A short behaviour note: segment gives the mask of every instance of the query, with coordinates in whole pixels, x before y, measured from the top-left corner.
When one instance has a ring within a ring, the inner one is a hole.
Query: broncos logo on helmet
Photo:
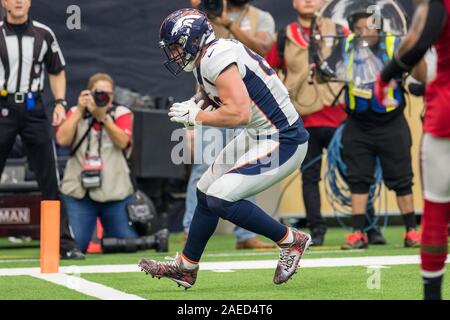
[[[179,19],[175,24],[172,30],[171,34],[172,36],[176,34],[181,28],[186,27],[190,32],[190,29],[195,21],[198,17],[197,15],[188,15]]]
[[[193,70],[195,66],[195,60],[203,47],[215,39],[214,33],[211,25],[206,15],[202,12],[195,9],[188,8],[178,10],[169,15],[163,22],[160,29],[160,38],[159,47],[165,51],[167,58],[164,64],[169,71],[175,75],[179,74],[182,70],[189,72]]]

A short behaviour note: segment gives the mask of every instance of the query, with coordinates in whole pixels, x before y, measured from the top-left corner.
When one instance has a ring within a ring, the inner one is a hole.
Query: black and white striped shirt
[[[34,69],[34,74],[31,89],[32,92],[42,91],[44,87],[45,77],[45,72],[42,72],[44,65],[49,74],[59,74],[65,67],[65,61],[62,53],[54,33],[50,28],[36,21],[29,20],[26,25],[22,35],[17,35],[15,30],[9,24],[4,21],[0,21],[0,37],[4,37],[4,41],[0,41],[0,89],[4,89],[5,79],[5,58],[8,62],[9,68],[9,76],[7,86],[8,93],[23,92],[25,93],[30,91],[30,79],[32,75],[32,66]],[[41,43],[36,48],[40,48],[37,61],[33,62],[35,40]]]

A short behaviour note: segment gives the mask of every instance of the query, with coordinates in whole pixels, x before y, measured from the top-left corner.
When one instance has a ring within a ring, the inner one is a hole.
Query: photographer
[[[130,110],[122,106],[113,106],[114,84],[113,80],[108,74],[95,74],[89,79],[88,90],[81,92],[78,101],[78,105],[70,109],[67,115],[67,120],[59,127],[56,138],[59,145],[72,147],[71,157],[67,163],[62,184],[63,199],[69,215],[69,221],[80,249],[85,252],[96,224],[97,217],[100,217],[106,237],[127,238],[136,238],[138,233],[128,224],[127,207],[132,200],[133,188],[130,177],[130,173],[124,153],[130,149],[132,138],[132,114]]]
[[[230,38],[238,40],[251,49],[262,56],[266,55],[273,43],[275,34],[275,23],[273,17],[267,12],[248,4],[251,0],[209,0],[205,1],[195,0],[191,0],[192,7],[205,11],[208,15],[212,24],[216,38]]]

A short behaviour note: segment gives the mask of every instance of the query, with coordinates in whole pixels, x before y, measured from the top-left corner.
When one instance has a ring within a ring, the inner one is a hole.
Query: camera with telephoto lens
[[[141,250],[156,249],[157,252],[169,252],[169,233],[168,229],[163,229],[152,235],[148,236],[144,236],[137,238],[103,238],[101,242],[102,244],[102,249],[103,253],[114,253],[123,252],[127,253],[134,252]]]
[[[93,96],[96,106],[102,108],[107,106],[111,99],[110,94],[110,93],[100,90],[96,90],[90,93]]]
[[[127,207],[129,222],[130,226],[135,229],[139,236],[138,238],[104,238],[102,241],[102,249],[103,253],[131,252],[135,252],[139,250],[156,249],[157,252],[168,252],[169,248],[169,230],[165,228],[160,229],[160,225],[157,212],[155,206],[150,198],[147,197],[144,192],[138,190],[133,194],[133,199]]]

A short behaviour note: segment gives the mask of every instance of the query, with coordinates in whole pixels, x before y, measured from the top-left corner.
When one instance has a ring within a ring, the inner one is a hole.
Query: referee
[[[49,75],[49,80],[52,92],[55,99],[52,123],[56,128],[65,120],[65,109],[67,105],[65,98],[66,85],[65,70],[65,61],[54,34],[48,27],[38,22],[29,19],[29,11],[31,4],[31,0],[1,0],[6,12],[6,17],[0,24],[0,175],[4,168],[5,163],[18,134],[21,137],[30,166],[34,172],[44,200],[59,200],[59,179],[56,167],[55,150],[51,134],[51,128],[48,122],[42,97],[45,74],[43,70],[45,66]],[[61,219],[61,234],[60,247],[62,259],[83,259],[84,255],[77,249],[69,228],[66,211],[62,210]]]

